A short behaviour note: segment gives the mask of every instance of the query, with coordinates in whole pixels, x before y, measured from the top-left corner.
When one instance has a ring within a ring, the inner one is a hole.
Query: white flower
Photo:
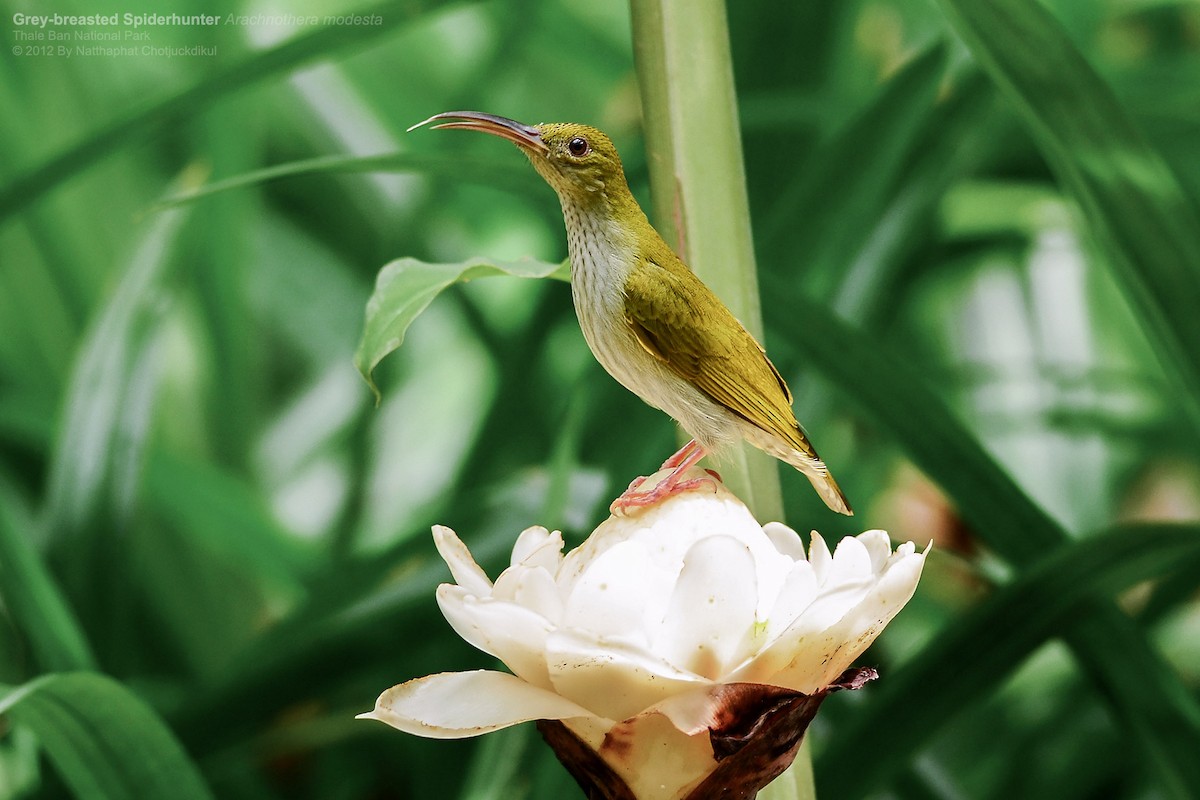
[[[810,695],[826,688],[861,654],[914,593],[925,558],[908,542],[893,552],[886,532],[875,530],[843,539],[833,554],[814,531],[807,555],[798,534],[778,522],[759,526],[743,503],[719,484],[716,491],[686,491],[626,517],[610,517],[579,547],[564,556],[562,534],[534,526],[519,534],[509,566],[493,584],[451,529],[434,527],[435,544],[457,583],[441,585],[436,595],[442,612],[459,636],[502,661],[514,674],[491,671],[433,674],[384,691],[369,717],[421,736],[448,738],[473,736],[531,720],[558,720],[599,754],[639,798],[683,798],[717,766],[707,732],[714,726],[730,684],[758,684]]]

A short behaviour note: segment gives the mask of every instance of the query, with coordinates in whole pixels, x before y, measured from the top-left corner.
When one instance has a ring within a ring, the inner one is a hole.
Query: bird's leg
[[[701,458],[703,454],[703,449],[694,438],[691,440],[665,461],[661,464],[660,469],[675,469],[686,460],[692,457],[697,450],[701,450]],[[695,461],[691,462],[694,466]]]
[[[660,469],[675,469],[699,449],[702,458],[705,453],[702,446],[693,438],[678,451],[666,460],[660,467]],[[719,473],[715,470],[706,468],[705,471],[718,481],[723,483],[723,479]],[[699,458],[690,461],[690,465],[694,465]],[[636,481],[639,485],[643,479]],[[632,484],[630,488],[636,488]]]
[[[627,490],[610,505],[610,512],[617,513],[628,509],[652,505],[676,493],[696,488],[707,483],[712,483],[713,478],[704,478],[682,479],[682,475],[701,460],[707,454],[702,446],[692,440],[663,463],[661,469],[671,469],[670,473],[648,491],[637,491],[646,478],[641,477],[632,482]],[[716,480],[721,479],[713,473]]]

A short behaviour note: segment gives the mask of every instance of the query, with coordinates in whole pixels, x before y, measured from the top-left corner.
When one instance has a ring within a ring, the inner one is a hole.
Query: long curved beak
[[[492,134],[512,142],[520,147],[544,154],[548,152],[548,148],[542,140],[538,129],[507,118],[473,111],[456,111],[439,113],[409,128],[410,131],[436,121],[443,120],[432,129],[451,129],[474,130]]]

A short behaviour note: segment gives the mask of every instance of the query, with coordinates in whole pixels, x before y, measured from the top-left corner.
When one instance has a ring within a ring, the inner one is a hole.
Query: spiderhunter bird
[[[829,508],[843,514],[852,514],[848,501],[794,417],[789,389],[761,346],[708,287],[701,282],[654,229],[629,190],[621,161],[611,140],[596,128],[574,123],[523,124],[510,119],[472,111],[439,113],[408,130],[436,122],[435,129],[473,130],[498,136],[515,144],[558,195],[566,226],[574,305],[584,337],[597,360],[620,383],[650,405],[670,414],[693,438],[661,466],[670,473],[648,490],[638,490],[645,478],[639,478],[612,504],[615,512],[650,505],[675,492],[695,488],[712,479],[687,477],[686,472],[703,458],[743,439],[804,473]]]

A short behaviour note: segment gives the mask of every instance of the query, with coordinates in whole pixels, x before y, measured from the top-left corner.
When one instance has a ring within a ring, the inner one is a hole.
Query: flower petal
[[[827,685],[846,669],[871,643],[914,594],[924,563],[924,553],[916,554],[911,545],[902,545],[860,601],[826,628],[815,628],[809,625],[807,611],[758,657],[729,679],[763,682],[785,687],[809,694]]]
[[[611,728],[599,749],[600,756],[623,778],[629,789],[631,798],[684,798],[692,796],[693,787],[702,781],[717,766],[707,732],[690,736],[681,732],[662,714],[646,714],[624,721]],[[567,721],[565,725],[572,726],[575,721]]]
[[[815,529],[811,534],[808,561],[812,564],[818,584],[823,584],[827,573],[832,563],[832,557],[825,541]]]
[[[716,725],[724,684],[711,684],[694,690],[675,694],[648,708],[630,720],[623,721],[622,725],[650,714],[658,714],[668,719],[677,730],[689,736],[706,732],[709,728]]]
[[[768,537],[779,552],[795,560],[807,560],[803,543],[796,531],[781,522],[770,522],[762,526],[762,530]]]
[[[511,566],[523,565],[527,567],[542,566],[552,575],[556,575],[563,559],[564,542],[560,531],[550,532],[542,526],[534,526],[527,529],[520,534],[514,546],[510,562]]]
[[[437,589],[437,600],[443,614],[457,634],[473,646],[499,659],[518,676],[537,686],[550,688],[544,653],[546,640],[553,626],[546,618],[517,604],[489,598],[477,598],[462,587],[444,584]]]
[[[435,525],[432,529],[434,539],[437,550],[449,568],[456,583],[472,594],[481,597],[490,596],[492,589],[492,585],[486,574],[475,562],[467,547],[451,529],[445,526]]]
[[[812,604],[818,593],[816,576],[812,565],[804,560],[797,560],[787,578],[770,611],[767,621],[766,642],[772,641],[789,628],[794,621]]]
[[[669,719],[677,730],[688,735],[705,733],[714,728],[725,728],[739,725],[747,729],[749,720],[744,719],[746,710],[764,711],[767,703],[777,699],[796,695],[792,690],[769,685],[743,682],[715,684],[701,690],[675,695],[648,709],[642,714],[659,714]]]
[[[830,583],[835,581],[842,582],[849,576],[860,577],[873,575],[874,571],[870,554],[865,545],[858,537],[851,537],[847,536],[840,541],[834,551],[830,574],[826,575],[825,583]]]
[[[670,583],[665,576],[652,574],[656,571],[642,544],[632,541],[623,541],[599,554],[576,579],[565,600],[561,626],[585,630],[598,636],[617,636],[647,644],[647,623],[656,624],[655,613],[661,615],[666,598],[652,597],[650,593],[656,590],[669,597]]]
[[[839,543],[822,577],[814,564],[819,583],[819,594],[797,622],[809,630],[826,629],[862,600],[878,578],[872,567],[871,556],[864,545],[855,537],[845,537]]]
[[[434,674],[392,687],[379,696],[374,710],[357,717],[378,720],[407,733],[434,738],[465,738],[497,730],[526,721],[541,719],[566,719],[591,715],[587,710],[552,692],[532,686],[519,678],[502,672],[481,670],[469,672]]]
[[[674,495],[657,504],[645,507],[629,517],[611,516],[600,525],[584,543],[567,554],[559,578],[560,585],[567,589],[605,552],[622,543],[635,540],[643,545],[646,557],[658,568],[666,570],[672,579],[678,574],[684,554],[695,542],[712,535],[728,535],[746,543],[755,554],[756,561],[769,562],[772,556],[784,560],[762,532],[762,528],[742,502],[718,482],[715,492],[685,492]],[[686,472],[684,478],[711,479],[704,471],[697,468]],[[780,568],[779,581],[790,564]]]
[[[694,689],[709,682],[697,676],[678,669],[640,647],[626,640],[595,637],[584,631],[559,629],[548,637],[546,655],[551,682],[555,690],[565,697],[589,709],[598,716],[616,720],[626,719],[673,694]]]
[[[507,568],[496,580],[492,595],[494,599],[512,602],[535,612],[555,623],[562,617],[563,603],[557,586],[551,573],[542,566],[532,566],[517,565]]]
[[[873,529],[858,535],[854,538],[865,546],[870,558],[873,572],[881,572],[892,555],[892,548],[890,538],[884,530]]]
[[[717,681],[733,665],[742,662],[755,630],[758,587],[754,558],[745,544],[731,537],[718,535],[701,539],[688,551],[660,627],[655,636],[652,649],[655,653],[682,670]]]

